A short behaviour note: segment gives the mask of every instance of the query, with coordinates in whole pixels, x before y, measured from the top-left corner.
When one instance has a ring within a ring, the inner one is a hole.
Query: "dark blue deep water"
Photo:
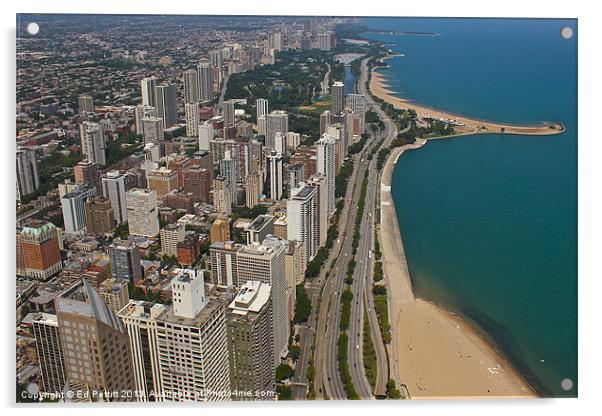
[[[531,124],[543,121],[562,121],[568,129],[564,134],[553,136],[482,135],[430,142],[421,149],[404,154],[394,170],[393,190],[400,228],[416,293],[463,314],[496,344],[542,395],[576,396],[577,390],[577,39],[565,40],[559,35],[562,27],[571,25],[576,35],[577,29],[575,20],[455,19],[407,19],[371,18],[362,20],[370,28],[412,32],[436,32],[439,36],[364,34],[369,38],[389,43],[389,48],[404,55],[387,60],[390,68],[383,70],[390,86],[401,97],[446,110],[479,118],[511,123]],[[567,392],[560,387],[564,378],[574,380],[574,388]]]

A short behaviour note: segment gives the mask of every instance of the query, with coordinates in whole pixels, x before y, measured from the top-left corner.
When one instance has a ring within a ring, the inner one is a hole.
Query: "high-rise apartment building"
[[[80,126],[80,132],[82,153],[88,161],[95,163],[100,166],[104,166],[106,163],[106,141],[102,129],[98,123],[84,121]]]
[[[142,105],[145,106],[156,107],[156,96],[155,89],[157,85],[157,78],[154,76],[150,77],[146,77],[141,80],[141,87]]]
[[[237,255],[237,268],[238,284],[240,288],[248,281],[259,281],[272,286],[272,297],[274,316],[281,317],[287,316],[288,305],[288,294],[285,267],[285,255],[286,249],[283,241],[273,236],[269,236],[261,243],[255,243],[241,248]],[[277,319],[274,323],[274,362],[279,362],[281,356],[286,354],[289,332],[290,328],[288,319]]]
[[[227,325],[230,381],[230,390],[242,393],[233,397],[234,400],[273,400],[275,396],[274,373],[275,367],[273,346],[274,338],[273,324],[274,320],[270,285],[256,281],[247,281],[241,288],[235,298],[228,307]]]
[[[152,190],[133,188],[126,195],[126,202],[128,213],[128,219],[129,233],[132,235],[151,237],[156,236],[159,232],[159,223],[156,192]]]
[[[248,174],[245,180],[245,196],[246,200],[245,206],[252,208],[259,203],[260,198],[262,191],[262,180],[260,172],[256,171],[252,171],[252,172]]]
[[[146,176],[148,189],[156,192],[157,198],[163,198],[166,194],[179,187],[178,175],[176,171],[161,166],[161,168],[150,171]]]
[[[327,132],[328,127],[333,123],[333,119],[332,114],[329,110],[325,110],[320,116],[320,136]]]
[[[326,176],[317,172],[306,180],[306,185],[316,188],[317,230],[317,243],[318,247],[323,247],[326,243],[329,224],[328,205],[328,186]]]
[[[279,153],[273,152],[267,156],[267,171],[265,187],[267,195],[274,201],[280,200],[282,198],[283,186],[283,156]]]
[[[228,241],[231,239],[230,234],[230,225],[231,221],[229,217],[221,213],[214,221],[211,227],[210,232],[210,242],[224,241]]]
[[[199,99],[202,101],[212,101],[214,97],[213,92],[213,70],[211,62],[207,61],[202,61],[198,64],[197,68],[199,80]]]
[[[197,137],[199,134],[199,124],[200,120],[199,115],[199,105],[198,101],[193,103],[185,103],[186,128],[186,135],[189,137]]]
[[[317,228],[318,216],[317,207],[316,188],[306,185],[303,181],[295,188],[291,189],[291,197],[287,202],[287,240],[302,241],[304,250],[304,260],[307,264],[315,255],[318,248],[318,232]]]
[[[136,134],[140,135],[144,135],[144,129],[143,118],[157,118],[157,108],[140,104],[135,107],[135,113]]]
[[[116,224],[113,210],[110,199],[100,196],[95,197],[90,197],[85,203],[86,229],[88,235],[106,235],[110,233],[114,230]]]
[[[264,99],[260,98],[256,100],[256,120],[259,120],[260,117],[265,116],[268,114],[269,107],[269,103],[267,99]]]
[[[117,313],[124,307],[125,307],[129,300],[129,294],[128,285],[129,281],[123,279],[109,278],[100,283],[98,290],[99,294],[102,299],[113,312]]]
[[[364,95],[360,94],[348,94],[346,100],[347,107],[351,109],[353,113],[353,117],[359,120],[359,132],[355,132],[355,134],[360,134],[364,131],[365,123],[365,99]]]
[[[19,198],[32,193],[36,191],[39,186],[39,179],[35,151],[28,149],[18,147],[16,151],[16,166],[17,188],[17,193]]]
[[[231,215],[231,203],[232,199],[231,194],[230,184],[226,177],[220,175],[213,180],[213,203],[215,211],[222,214],[227,215]]]
[[[80,114],[88,113],[92,113],[94,112],[93,101],[92,97],[90,95],[84,94],[85,95],[80,95],[78,98],[78,110]]]
[[[266,115],[266,125],[265,142],[265,146],[270,149],[275,150],[275,137],[278,132],[285,136],[288,132],[288,114],[284,111],[280,110],[276,110]]]
[[[217,241],[212,243],[209,250],[210,260],[210,268],[212,280],[215,284],[222,286],[238,286],[237,263],[237,253],[243,246],[232,241]]]
[[[119,225],[127,220],[126,189],[125,174],[119,171],[115,170],[106,173],[101,179],[102,193],[104,197],[109,199],[114,212],[115,219]]]
[[[199,95],[199,82],[198,71],[195,69],[191,69],[184,71],[183,75],[184,85],[184,103],[198,103],[200,98]]]
[[[99,183],[100,175],[97,164],[87,160],[85,160],[77,163],[74,167],[74,171],[75,183],[80,186],[85,185],[92,187],[99,187]],[[99,193],[97,189],[97,194]]]
[[[56,315],[45,313],[36,313],[32,319],[32,331],[35,338],[35,342],[42,381],[41,391],[48,395],[53,395],[58,398],[65,386],[65,367],[59,332],[58,320]]]
[[[120,392],[126,392],[134,388],[131,360],[127,333],[123,324],[116,314],[107,306],[98,293],[86,279],[83,279],[55,298],[55,308],[57,315],[64,358],[66,379],[72,389],[92,393],[118,392],[107,397],[111,401],[131,401],[132,398]]]
[[[169,224],[160,230],[161,250],[163,255],[169,256],[173,256],[177,257],[177,243],[183,241],[185,237],[185,228],[183,224],[177,223],[173,223]]]
[[[108,253],[110,261],[112,277],[116,279],[125,280],[131,284],[135,284],[142,279],[142,272],[139,252],[135,244],[132,240],[128,240],[114,239],[108,249]]]
[[[51,222],[33,221],[22,229],[19,236],[19,249],[25,275],[39,279],[46,280],[57,273],[62,269],[62,264],[57,229]]]
[[[333,114],[337,114],[343,111],[344,97],[344,83],[340,82],[335,82],[332,86],[332,94],[331,111]]]
[[[64,229],[66,233],[78,233],[83,231],[86,227],[86,215],[85,204],[88,198],[96,195],[96,188],[84,186],[76,186],[75,190],[64,195],[60,198],[64,223]]]
[[[222,111],[224,122],[224,128],[232,127],[235,126],[235,113],[234,102],[230,101],[225,101],[222,105]]]
[[[156,98],[156,106],[158,115],[163,121],[163,128],[165,129],[174,125],[178,122],[177,107],[177,89],[176,84],[169,84],[159,85],[155,88]]]
[[[260,243],[270,234],[274,234],[274,226],[275,216],[267,214],[257,216],[245,229],[246,241],[248,245],[254,242]]]
[[[301,182],[305,182],[305,172],[304,165],[300,163],[295,163],[288,166],[289,179],[288,181],[289,189],[294,189]]]
[[[320,140],[316,143],[317,147],[317,164],[316,168],[317,172],[322,174],[326,177],[328,194],[328,201],[327,205],[329,218],[335,212],[335,187],[336,165],[336,142],[333,137],[325,133]]]
[[[183,184],[184,192],[193,194],[196,199],[206,203],[210,203],[212,176],[209,170],[200,166],[192,166],[183,171]]]
[[[145,117],[141,119],[143,130],[143,138],[145,144],[152,143],[157,143],[164,140],[164,126],[163,119],[158,117]]]
[[[210,142],[213,140],[214,136],[213,124],[209,122],[206,122],[198,126],[199,132],[199,150],[210,150]]]

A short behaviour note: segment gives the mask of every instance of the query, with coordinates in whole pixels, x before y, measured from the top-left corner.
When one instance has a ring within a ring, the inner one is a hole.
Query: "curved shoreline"
[[[369,87],[371,93],[375,96],[391,104],[400,109],[410,110],[411,109],[415,111],[419,117],[426,118],[436,118],[446,120],[456,120],[465,126],[454,126],[454,129],[460,134],[509,134],[543,136],[561,134],[566,130],[562,122],[548,123],[543,123],[540,125],[527,125],[504,123],[471,117],[432,107],[394,96],[397,92],[387,89],[386,77],[377,70],[385,67],[374,67],[371,72]],[[399,56],[399,54],[391,54],[380,59],[380,63],[395,56]]]
[[[394,168],[403,152],[420,148],[427,143],[427,139],[418,139],[415,144],[393,148],[382,170],[380,196],[380,226],[379,235],[383,254],[382,259],[388,298],[389,317],[392,330],[392,363],[393,375],[398,382],[405,385],[412,398],[536,398],[538,394],[517,369],[475,328],[465,319],[427,300],[414,296],[411,280],[391,191]],[[379,87],[372,70],[369,92],[390,103],[397,106],[399,99],[373,90],[373,86]],[[479,132],[465,131],[452,136],[459,136],[488,133],[502,133],[498,131]],[[544,135],[538,127],[531,134]],[[505,134],[530,134],[511,131]]]

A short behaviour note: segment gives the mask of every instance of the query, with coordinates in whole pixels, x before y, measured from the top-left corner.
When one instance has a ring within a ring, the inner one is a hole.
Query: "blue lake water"
[[[575,20],[461,19],[412,19],[366,18],[362,22],[370,28],[412,32],[437,32],[436,36],[418,35],[404,36],[367,33],[365,37],[389,43],[388,48],[405,55],[386,60],[390,67],[382,71],[390,87],[401,97],[457,113],[500,122],[532,124],[544,121],[562,121],[567,129],[564,134],[553,136],[481,135],[430,142],[420,150],[408,152],[402,156],[394,171],[393,191],[400,228],[416,293],[463,314],[486,334],[542,395],[575,396],[577,392],[577,55],[576,37],[567,41],[560,36],[561,27],[570,26],[577,33]],[[561,380],[570,378],[575,384],[569,392],[561,389]]]

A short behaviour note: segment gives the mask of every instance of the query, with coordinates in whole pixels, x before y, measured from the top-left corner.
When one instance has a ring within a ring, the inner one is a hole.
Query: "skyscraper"
[[[365,99],[364,95],[360,94],[348,94],[346,101],[347,105],[353,112],[353,117],[359,120],[359,132],[355,132],[355,134],[360,134],[363,132],[365,125]]]
[[[284,111],[280,110],[276,110],[266,115],[266,125],[265,146],[270,149],[275,150],[275,144],[274,140],[277,132],[279,132],[283,135],[286,135],[288,132],[288,114]]]
[[[213,92],[213,69],[210,61],[200,61],[197,67],[199,80],[199,99],[202,101],[212,101],[214,97]]]
[[[168,128],[174,125],[178,122],[177,107],[177,91],[176,84],[169,84],[159,85],[155,88],[156,96],[156,106],[159,118],[163,119],[163,125],[164,129]]]
[[[109,247],[108,252],[111,265],[112,278],[125,280],[132,284],[135,284],[142,279],[142,272],[139,253],[137,248],[132,240],[127,240],[115,239]]]
[[[304,165],[301,163],[297,163],[288,165],[289,179],[288,184],[290,190],[294,189],[300,182],[304,182],[305,180]]]
[[[193,103],[185,103],[186,128],[186,135],[189,137],[197,137],[199,134],[199,105],[198,101]]]
[[[157,197],[155,191],[135,188],[129,191],[126,195],[126,202],[128,214],[128,221],[129,231],[131,235],[150,237],[156,236],[159,232],[159,223],[157,205]]]
[[[156,107],[156,96],[155,89],[157,85],[157,78],[154,76],[150,77],[146,77],[141,80],[141,87],[142,105],[147,106]]]
[[[156,143],[164,139],[164,126],[163,119],[158,117],[146,117],[142,118],[143,132],[144,143]]]
[[[252,208],[258,204],[262,190],[262,183],[261,174],[255,170],[248,174],[245,180],[245,195],[246,199],[245,204],[248,208]]]
[[[227,215],[231,215],[231,203],[232,199],[231,194],[230,183],[225,177],[220,175],[213,180],[213,203],[215,211]]]
[[[119,225],[127,220],[126,190],[125,175],[119,171],[116,170],[105,173],[107,174],[101,178],[102,190],[103,196],[109,199],[114,212],[115,219]]]
[[[279,317],[274,323],[274,362],[279,362],[281,356],[286,354],[289,331],[289,320],[281,318],[287,316],[288,305],[287,284],[285,270],[285,254],[286,250],[284,242],[273,236],[269,236],[261,243],[254,243],[244,247],[237,253],[237,271],[239,288],[249,281],[258,281],[270,285],[272,289],[272,297],[274,316]]]
[[[227,325],[230,379],[230,390],[240,392],[250,392],[249,396],[242,395],[233,397],[237,400],[271,400],[275,397],[274,392],[274,349],[273,312],[270,285],[256,281],[247,281],[241,288],[237,295],[228,307]]]
[[[235,126],[235,118],[234,103],[231,101],[225,101],[222,105],[222,110],[224,121],[224,128],[231,127]]]
[[[98,169],[98,167],[95,163],[85,160],[84,161],[78,162],[78,164],[74,166],[74,171],[75,183],[78,185],[86,185],[92,187],[99,187],[99,183],[100,175]]]
[[[147,173],[147,185],[148,189],[155,192],[157,198],[162,199],[167,194],[173,190],[178,189],[179,185],[179,181],[177,172],[163,166],[158,169],[155,169]]]
[[[24,271],[27,276],[45,280],[57,273],[62,269],[62,264],[60,252],[58,236],[56,227],[51,222],[34,221],[22,228],[19,238],[19,245]]]
[[[119,392],[128,391],[134,388],[131,359],[130,358],[128,337],[122,322],[101,298],[99,294],[85,278],[55,298],[55,309],[57,313],[67,381],[72,389],[96,392]],[[119,395],[107,397],[112,401],[132,401],[131,397]]]
[[[225,153],[224,158],[219,161],[220,176],[224,177],[228,183],[228,186],[230,190],[230,200],[231,204],[237,204],[237,181],[239,164],[237,159],[233,158],[231,150],[227,150],[223,153]]]
[[[225,294],[205,292],[203,270],[177,269],[176,274],[171,281],[171,287],[173,304],[156,317],[156,337],[152,346],[158,349],[158,370],[160,381],[160,399],[166,401],[214,401],[229,400],[229,374],[226,325],[226,308],[229,298]]]
[[[265,185],[267,193],[272,200],[276,201],[282,198],[283,186],[283,173],[282,169],[283,159],[282,154],[273,152],[267,157],[267,168],[266,183]]]
[[[45,313],[36,313],[32,319],[32,331],[35,338],[36,349],[42,378],[42,387],[41,389],[44,393],[58,396],[63,390],[65,385],[65,367],[59,332],[58,320],[56,315]]]
[[[214,137],[213,124],[209,122],[205,122],[199,126],[199,150],[210,150],[210,142]]]
[[[64,223],[64,228],[66,233],[78,233],[84,230],[86,226],[86,217],[85,204],[89,197],[96,195],[96,188],[83,186],[81,187],[77,186],[75,190],[61,197],[61,204]]]
[[[306,182],[307,185],[316,188],[317,229],[317,243],[318,247],[324,246],[326,242],[329,223],[328,208],[328,188],[326,176],[320,173],[316,173],[309,177]]]
[[[291,189],[291,197],[287,202],[287,217],[288,221],[287,228],[287,239],[302,242],[304,247],[304,260],[307,264],[315,255],[318,248],[318,231],[317,227],[318,217],[317,207],[316,188],[306,185],[303,181],[295,188]]]
[[[327,128],[331,125],[333,121],[332,114],[329,110],[325,110],[320,116],[320,136],[327,132]]]
[[[87,235],[105,235],[110,233],[114,229],[116,224],[114,216],[114,212],[110,200],[101,196],[96,197],[89,197],[85,204],[86,224]]]
[[[92,97],[90,95],[84,94],[85,95],[80,95],[78,98],[78,109],[80,114],[88,113],[92,113],[94,112],[93,101]]]
[[[223,52],[221,49],[217,49],[210,52],[211,62],[212,66],[220,68],[223,66],[224,61]]]
[[[18,147],[16,151],[16,166],[17,186],[18,198],[27,195],[36,191],[39,186],[39,179],[35,151],[28,149]]]
[[[106,144],[103,132],[98,123],[84,121],[80,126],[80,132],[82,153],[88,161],[95,163],[100,166],[104,166],[106,163]]]
[[[185,237],[185,229],[184,225],[177,223],[169,224],[160,230],[160,234],[161,248],[162,254],[170,257],[173,256],[177,256],[177,243],[183,241]]]
[[[259,120],[260,117],[268,114],[269,104],[267,99],[264,99],[260,98],[256,100],[256,120]]]
[[[154,107],[147,106],[140,104],[135,107],[135,116],[136,130],[136,134],[140,135],[144,135],[144,129],[143,118],[157,118],[157,109]]]
[[[232,241],[216,241],[211,244],[209,251],[211,269],[211,274],[212,280],[215,284],[223,286],[238,286],[237,261],[237,254],[243,246]]]
[[[332,96],[331,111],[334,115],[340,113],[343,109],[344,85],[342,82],[335,82],[332,86]]]
[[[198,71],[195,69],[190,69],[183,72],[183,76],[184,82],[184,101],[187,105],[187,103],[199,103],[199,82]]]
[[[317,165],[317,172],[326,176],[328,193],[328,215],[331,216],[335,210],[335,194],[336,150],[336,142],[332,137],[325,133],[317,143],[318,154]]]

